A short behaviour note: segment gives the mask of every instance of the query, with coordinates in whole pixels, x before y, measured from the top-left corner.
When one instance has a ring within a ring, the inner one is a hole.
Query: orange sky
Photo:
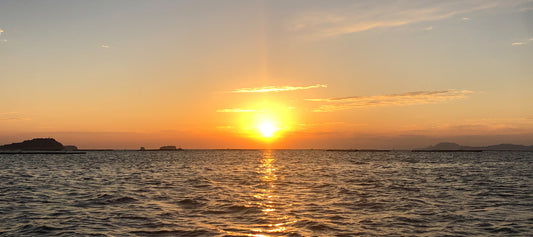
[[[533,66],[533,2],[528,0],[504,1],[386,1],[241,1],[231,4],[221,1],[148,1],[26,2],[12,1],[0,3],[0,144],[38,137],[53,137],[65,144],[73,144],[83,148],[156,148],[166,145],[191,148],[417,148],[443,141],[457,142],[466,145],[487,145],[501,143],[533,144]],[[266,139],[259,128],[267,126],[273,136]]]

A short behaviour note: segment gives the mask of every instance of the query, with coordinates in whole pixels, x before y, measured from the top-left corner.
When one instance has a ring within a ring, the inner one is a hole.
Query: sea
[[[185,150],[181,151],[90,151],[85,154],[0,154],[0,236],[533,236],[533,152],[418,152],[402,151],[380,152],[352,152],[317,150]]]

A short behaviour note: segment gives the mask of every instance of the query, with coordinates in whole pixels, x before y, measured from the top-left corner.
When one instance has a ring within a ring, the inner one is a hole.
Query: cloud
[[[257,112],[262,112],[262,110],[248,109],[243,109],[237,108],[235,109],[223,109],[217,110],[217,112],[230,113],[240,113]]]
[[[381,106],[408,105],[425,104],[443,102],[451,100],[463,98],[474,92],[467,90],[444,90],[442,91],[421,91],[387,95],[369,96],[358,96],[337,98],[317,99],[307,99],[308,101],[321,102],[327,102],[327,104],[321,105],[318,109],[312,110],[315,112],[328,112],[375,106]]]
[[[21,117],[19,113],[17,112],[3,112],[5,113],[0,113],[0,121],[14,121],[29,120],[29,119]]]
[[[458,135],[475,134],[479,135],[484,134],[518,134],[533,131],[533,121],[527,118],[477,118],[475,119],[468,119],[451,123],[442,123],[436,124],[428,128],[423,125],[414,125],[411,129],[403,130],[400,132],[412,134],[451,134]]]
[[[527,45],[527,44],[531,42],[529,41],[533,41],[533,38],[530,38],[526,40],[516,41],[518,42],[514,42],[510,45],[515,46],[520,46]]]
[[[467,17],[462,17],[462,21],[467,21],[471,19]]]
[[[0,44],[3,44],[7,42],[9,40],[5,39],[1,39],[3,40],[0,40]],[[1,29],[0,30],[0,37],[4,31]]]
[[[101,45],[101,48],[110,48],[110,46],[105,44]]]
[[[317,88],[323,88],[327,87],[327,85],[317,84],[316,85],[310,86],[296,87],[298,86],[271,86],[256,88],[242,88],[231,91],[231,93],[257,93],[276,92],[282,92],[286,91],[303,90]]]
[[[423,30],[428,31],[433,30],[433,27],[431,26],[427,27]]]
[[[514,6],[518,1],[477,0],[463,1],[436,1],[429,4],[425,1],[413,1],[387,0],[385,1],[364,1],[340,8],[331,10],[327,12],[306,12],[295,18],[289,28],[294,31],[299,33],[306,34],[319,38],[335,37],[380,28],[387,28],[396,27],[423,22],[436,21],[446,19],[451,17],[476,11],[484,10],[502,6]],[[463,18],[464,21],[469,18]]]

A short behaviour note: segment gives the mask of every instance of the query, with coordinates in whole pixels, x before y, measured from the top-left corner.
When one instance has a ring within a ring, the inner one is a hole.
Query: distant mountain
[[[509,150],[526,151],[533,151],[533,144],[532,146],[528,146],[511,144],[500,144],[498,145],[492,145],[487,147],[487,150]]]
[[[420,149],[419,150],[458,150],[458,151],[463,150],[474,150],[497,151],[533,151],[533,144],[532,146],[528,146],[511,144],[504,144],[494,145],[483,147],[463,146],[455,143],[447,142],[442,142],[444,143],[439,143],[435,145]]]
[[[0,150],[5,150],[14,151],[18,150],[23,151],[60,151],[64,149],[63,145],[52,138],[34,138],[36,139],[28,140],[18,143],[14,143],[0,146]]]

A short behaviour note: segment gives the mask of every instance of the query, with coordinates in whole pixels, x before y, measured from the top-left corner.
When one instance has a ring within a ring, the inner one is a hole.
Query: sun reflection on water
[[[257,173],[260,174],[260,183],[259,187],[254,195],[255,204],[263,211],[265,224],[259,228],[251,228],[252,233],[251,236],[263,236],[278,235],[286,233],[287,225],[291,224],[295,222],[289,216],[285,215],[283,209],[290,205],[283,202],[278,194],[276,188],[278,177],[276,173],[277,168],[275,164],[275,158],[271,149],[263,151],[259,166],[257,168]]]
[[[280,192],[279,187],[279,178],[276,172],[278,168],[276,165],[276,161],[273,150],[263,150],[258,164],[256,167],[256,173],[258,178],[252,182],[253,188],[246,206],[257,208],[261,211],[248,216],[250,219],[254,219],[253,224],[248,223],[244,231],[249,233],[229,231],[223,231],[228,235],[263,237],[276,236],[285,236],[290,234],[293,229],[290,225],[296,222],[293,217],[286,214],[290,212],[292,204],[287,202],[288,196]]]

